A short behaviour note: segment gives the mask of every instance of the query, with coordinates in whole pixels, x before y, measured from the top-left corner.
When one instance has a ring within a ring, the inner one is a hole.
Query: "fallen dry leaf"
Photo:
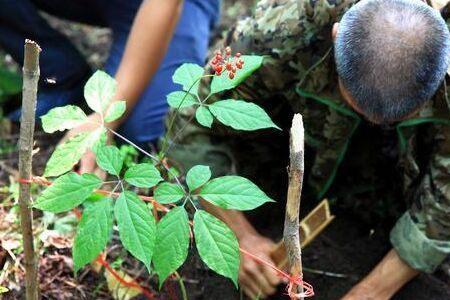
[[[107,281],[108,287],[112,297],[117,300],[129,300],[138,295],[141,294],[141,289],[134,287],[129,287],[124,285],[120,282],[109,272],[105,270],[105,276]],[[122,271],[115,271],[127,282],[134,281],[131,277]]]

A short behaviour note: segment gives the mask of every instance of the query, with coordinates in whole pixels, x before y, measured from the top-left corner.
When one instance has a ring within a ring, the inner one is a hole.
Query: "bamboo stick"
[[[299,218],[301,197],[304,169],[304,132],[302,116],[300,114],[296,114],[293,118],[290,134],[290,156],[289,177],[289,181],[283,237],[288,257],[289,272],[292,276],[302,278],[303,274],[302,272],[301,249],[299,230],[300,223]],[[303,293],[303,287],[293,286],[292,292],[295,294],[296,292]],[[290,299],[296,299],[292,295]]]
[[[40,73],[39,68],[39,54],[41,50],[38,44],[26,39],[24,49],[23,81],[22,102],[22,109],[20,129],[19,148],[19,174],[22,179],[29,179],[32,175],[32,156],[37,92],[37,87]],[[38,300],[38,294],[37,265],[34,245],[32,225],[31,192],[29,183],[20,183],[19,197],[20,215],[25,259],[26,281],[26,300]]]

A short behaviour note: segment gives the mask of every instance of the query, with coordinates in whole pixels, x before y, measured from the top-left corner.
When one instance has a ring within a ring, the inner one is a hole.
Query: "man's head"
[[[334,27],[335,45],[335,59],[342,93],[352,107],[374,123],[390,123],[404,119],[416,111],[434,95],[444,77],[450,62],[450,34],[444,21],[438,12],[419,0],[362,0],[345,13],[339,25]]]

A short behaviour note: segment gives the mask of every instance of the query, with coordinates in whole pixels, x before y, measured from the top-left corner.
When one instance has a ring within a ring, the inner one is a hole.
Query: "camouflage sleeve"
[[[326,43],[325,49],[331,45],[330,29],[333,23],[352,0],[260,0],[256,6],[254,15],[237,22],[220,43],[220,47],[227,45],[231,46],[234,52],[239,52],[246,54],[266,55],[263,66],[234,90],[221,97],[223,99],[230,98],[251,101],[265,107],[271,117],[275,118],[277,109],[273,109],[273,105],[263,105],[274,95],[282,94],[289,90],[293,91],[295,85],[311,65],[316,62],[319,51],[317,45]],[[225,129],[217,124],[213,124],[213,130],[201,127],[194,119],[195,109],[184,109],[175,120],[176,127],[168,137],[171,146],[168,154],[170,158],[182,163],[184,168],[188,168],[195,164],[209,164],[216,175],[232,173],[235,169],[231,146],[230,137],[239,133]],[[207,91],[209,85],[203,82],[200,87],[200,92]],[[219,98],[211,97],[208,101],[215,101]],[[169,114],[168,119],[174,115],[173,109]],[[181,129],[183,133],[176,133]]]
[[[399,256],[413,268],[428,273],[433,272],[443,261],[450,253],[450,126],[446,125],[433,125],[437,131],[435,138],[435,148],[431,158],[429,167],[413,197],[413,202],[411,208],[398,221],[391,233],[391,241]]]

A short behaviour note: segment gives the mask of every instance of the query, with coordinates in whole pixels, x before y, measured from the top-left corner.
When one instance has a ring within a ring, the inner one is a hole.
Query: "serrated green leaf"
[[[95,189],[99,188],[102,182],[98,177],[93,174],[87,174],[78,175],[77,173],[71,172],[60,177],[55,180],[52,185],[45,189],[43,193],[37,199],[33,206],[36,208],[46,211],[57,213],[70,210],[81,204],[84,200],[90,196]]]
[[[109,198],[104,198],[92,203],[84,209],[80,222],[77,228],[77,233],[74,241],[73,252],[74,270],[76,272],[84,266],[96,259],[106,246],[110,239],[113,226],[113,213],[112,215],[113,201]]]
[[[207,201],[224,209],[251,210],[267,202],[273,202],[273,200],[269,197],[253,183],[249,180],[243,177],[237,176],[222,176],[214,179],[205,184],[201,189],[198,195]]]
[[[96,152],[97,154],[98,149],[107,145],[108,139],[106,129],[102,129],[102,131],[97,139],[91,147],[92,152],[97,155]]]
[[[81,108],[73,105],[66,105],[68,106],[58,107],[54,108],[49,111],[43,116],[41,118],[43,130],[48,133],[52,133],[58,131],[63,131],[67,129],[71,129],[84,123],[87,121],[87,117]]]
[[[100,146],[96,152],[96,161],[99,167],[113,175],[119,176],[123,165],[123,159],[119,149],[114,146]]]
[[[217,273],[231,279],[237,288],[238,271],[240,262],[239,251],[239,245],[236,237],[230,228],[224,223],[212,215],[202,210],[198,210],[194,216],[194,233],[197,249],[201,258],[206,264],[210,268]]]
[[[196,111],[196,119],[198,122],[200,124],[206,127],[211,128],[213,121],[213,116],[206,106],[200,106]]]
[[[221,101],[218,101],[208,106],[211,112],[220,122],[237,130],[241,130],[250,131],[267,128],[274,128],[281,129],[274,124],[266,112],[256,104],[240,100],[225,100]]]
[[[261,67],[263,60],[263,56],[258,56],[250,55],[252,56],[245,55],[240,58],[244,61],[244,65],[243,69],[238,69],[233,79],[230,79],[225,73],[220,76],[214,76],[211,85],[211,93],[214,94],[223,91],[235,88],[237,86],[241,83],[247,78],[255,71]]]
[[[189,63],[185,63],[176,70],[172,78],[174,83],[182,84],[184,91],[187,91],[194,95],[198,95],[198,90],[200,81],[199,79],[203,76],[204,70],[202,67],[196,64]]]
[[[154,196],[156,201],[162,204],[165,204],[174,203],[182,199],[184,195],[184,191],[183,190],[179,185],[171,183],[166,182],[162,182],[164,183],[159,184],[155,190],[154,192]]]
[[[124,247],[135,257],[142,262],[148,268],[150,268],[150,264],[154,250],[156,234],[156,226],[154,216],[149,210],[144,202],[133,192],[125,191],[117,198],[114,210],[118,226],[120,238]]]
[[[116,89],[116,81],[109,75],[106,72],[98,70],[93,74],[87,82],[84,88],[84,96],[89,107],[96,112],[103,114],[104,110],[107,108],[115,93]]]
[[[102,127],[92,132],[83,132],[67,140],[64,144],[58,145],[48,161],[45,169],[44,176],[49,177],[58,176],[71,170],[73,167],[80,159],[87,149],[92,147],[97,141],[101,135],[104,130]]]
[[[211,171],[209,166],[200,165],[196,165],[189,170],[186,176],[186,181],[190,191],[192,192],[196,190],[198,188],[206,183],[211,177]]]
[[[169,105],[170,106],[176,109],[181,108],[183,108],[191,106],[195,104],[199,104],[198,100],[191,94],[184,91],[178,91],[170,93],[167,97],[167,101]]]
[[[156,185],[163,180],[159,172],[156,167],[151,164],[147,163],[143,163],[141,164],[137,164],[129,168],[125,173],[124,178],[128,183],[137,187],[148,188],[152,187]]]
[[[178,269],[185,261],[188,253],[190,234],[188,215],[186,211],[183,207],[176,207],[171,210],[161,219],[157,225],[157,238],[153,261],[155,270],[159,277],[159,286],[161,287],[167,277]]]
[[[126,110],[126,101],[117,101],[110,105],[105,114],[104,121],[107,122],[111,122],[118,119],[123,115]]]

